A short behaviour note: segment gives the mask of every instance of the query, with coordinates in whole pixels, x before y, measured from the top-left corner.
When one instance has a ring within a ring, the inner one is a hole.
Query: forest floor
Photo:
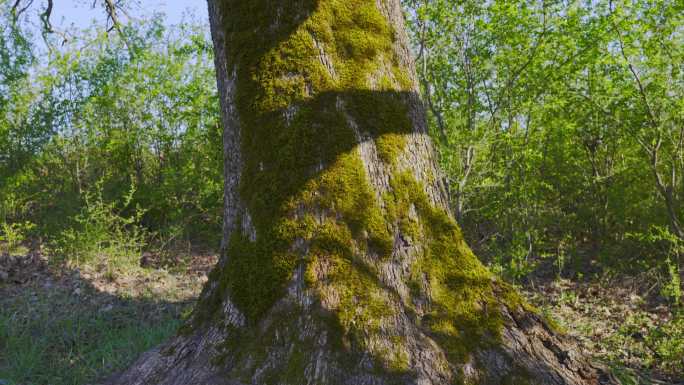
[[[41,253],[29,252],[20,256],[0,256],[0,385],[78,385],[91,383],[127,366],[141,353],[173,335],[189,313],[216,258],[215,254],[204,252],[188,252],[174,261],[172,269],[146,255],[141,262],[146,267],[135,267],[113,274],[100,266],[82,266],[78,269],[54,266]],[[525,295],[563,330],[578,339],[583,347],[597,359],[609,364],[625,384],[684,384],[684,357],[668,357],[669,352],[678,352],[670,344],[684,344],[684,318],[676,314],[644,286],[642,278],[629,278],[580,282],[563,279],[529,281],[522,289]]]
[[[577,281],[562,279],[555,279],[542,284],[527,283],[522,289],[528,300],[534,304],[562,331],[576,338],[582,347],[597,360],[608,365],[624,385],[641,384],[684,384],[684,314],[678,313],[653,291],[652,281],[637,277],[622,277]]]

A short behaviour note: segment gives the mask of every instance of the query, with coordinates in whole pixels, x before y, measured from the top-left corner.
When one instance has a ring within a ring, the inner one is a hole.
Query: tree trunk
[[[223,117],[226,183],[223,255],[203,292],[191,319],[173,340],[142,356],[130,369],[110,380],[109,384],[225,384],[588,384],[613,383],[601,370],[587,363],[570,342],[556,333],[509,287],[490,274],[467,247],[449,210],[444,185],[429,138],[398,0],[209,0],[209,9]]]

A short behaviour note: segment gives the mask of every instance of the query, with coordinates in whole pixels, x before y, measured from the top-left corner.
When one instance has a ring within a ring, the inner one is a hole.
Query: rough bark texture
[[[508,286],[490,275],[466,246],[448,208],[446,192],[429,139],[398,0],[208,0],[224,126],[226,193],[223,257],[212,274],[190,322],[168,343],[142,356],[130,369],[110,380],[108,384],[217,384],[592,384],[615,383],[602,370],[586,362],[573,343],[555,332]]]

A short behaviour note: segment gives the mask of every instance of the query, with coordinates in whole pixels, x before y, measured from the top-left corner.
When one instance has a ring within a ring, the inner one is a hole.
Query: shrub
[[[33,223],[26,221],[28,222],[10,223],[4,222],[0,224],[0,254],[5,254],[7,255],[15,253],[21,253],[22,251],[20,248],[21,244],[26,240],[28,233],[36,227]]]
[[[108,272],[112,274],[115,270],[137,265],[143,248],[146,246],[147,232],[140,224],[144,211],[137,207],[131,210],[133,214],[128,216],[122,214],[129,208],[135,189],[133,185],[122,199],[124,207],[117,209],[116,203],[104,201],[102,193],[102,183],[97,183],[94,190],[84,194],[85,203],[80,213],[73,218],[73,226],[62,231],[54,240],[52,244],[53,251],[59,262],[65,262],[79,266],[86,264],[91,264],[106,268]]]
[[[650,263],[651,266],[655,266],[659,272],[658,278],[661,295],[669,300],[676,306],[682,305],[682,291],[680,273],[681,269],[680,264],[681,260],[680,256],[684,250],[684,242],[670,231],[668,228],[661,226],[652,226],[647,233],[635,233],[629,234],[629,237],[640,242],[648,247],[649,250],[654,250],[665,257],[658,263]]]

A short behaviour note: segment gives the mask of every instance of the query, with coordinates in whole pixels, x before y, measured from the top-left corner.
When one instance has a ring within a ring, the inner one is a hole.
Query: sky
[[[163,13],[165,17],[165,25],[171,25],[178,24],[184,21],[193,21],[197,24],[208,24],[207,4],[205,0],[129,0],[129,5],[126,9],[126,13],[131,16],[133,22],[141,22],[152,17],[156,13]],[[93,7],[93,0],[54,0],[54,6],[50,20],[54,29],[63,32],[78,29],[84,29],[95,25],[106,26],[106,17],[105,12],[101,5],[101,0],[97,0],[98,5]],[[42,25],[38,16],[44,9],[45,0],[37,1],[25,12],[24,19],[35,37],[34,42],[41,52],[46,47],[41,37]],[[126,23],[128,19],[121,13],[119,17],[122,23]]]
[[[128,12],[134,19],[140,19],[151,16],[154,12],[160,12],[166,14],[167,18],[167,24],[176,24],[182,21],[189,15],[194,15],[198,20],[205,21],[207,18],[207,5],[206,0],[137,0],[132,3]],[[65,29],[71,26],[84,28],[91,25],[93,21],[104,23],[105,17],[103,10],[100,7],[92,8],[93,0],[55,0],[53,14],[51,20],[56,27],[61,27]]]
[[[194,24],[208,24],[207,0],[130,0],[125,12],[131,17],[133,22],[141,22],[152,17],[156,13],[162,13],[166,16],[164,19],[167,26],[178,24],[185,21],[194,21]],[[102,0],[96,0],[98,5],[93,7],[94,0],[54,0],[54,6],[50,20],[54,30],[65,32],[88,28],[94,25],[106,26],[106,14],[101,5]],[[24,13],[24,20],[28,22],[26,25],[33,34],[35,47],[40,52],[45,52],[47,48],[41,34],[43,27],[38,16],[44,9],[46,0],[37,1]],[[120,18],[122,23],[126,23],[128,19],[121,13]]]

